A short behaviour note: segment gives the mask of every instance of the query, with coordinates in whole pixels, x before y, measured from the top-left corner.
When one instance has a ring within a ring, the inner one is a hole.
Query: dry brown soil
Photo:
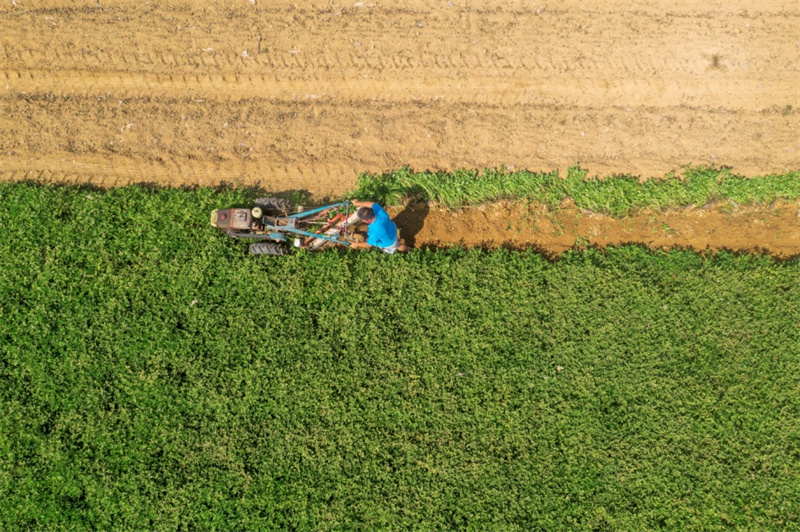
[[[234,183],[280,190],[304,189],[316,195],[339,195],[353,187],[360,172],[384,172],[406,164],[418,170],[497,167],[549,171],[579,163],[593,175],[629,174],[656,178],[690,164],[714,164],[750,176],[800,169],[800,4],[795,0],[665,2],[661,0],[386,0],[224,0],[187,2],[183,0],[0,0],[0,180],[30,179],[112,186],[145,181],[165,185]],[[697,230],[720,239],[726,226],[706,227],[714,209],[676,215],[699,224]],[[430,212],[417,238],[448,239],[438,212]],[[558,223],[600,232],[580,236],[598,240],[611,229],[589,229],[587,214],[576,212],[573,220]],[[797,224],[796,205],[771,218],[784,220],[787,235]],[[767,229],[744,247],[759,247],[776,233]],[[750,224],[761,215],[733,209]],[[650,231],[643,213],[636,235]],[[475,240],[509,240],[479,232]],[[561,230],[529,233],[534,241]],[[467,223],[480,209],[460,214]]]

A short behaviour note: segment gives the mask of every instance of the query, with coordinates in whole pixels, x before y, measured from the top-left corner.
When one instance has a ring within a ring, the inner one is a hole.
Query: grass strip
[[[242,191],[117,188],[106,192],[77,188],[2,183],[0,193],[0,529],[246,529],[699,530],[800,528],[800,416],[800,387],[800,292],[797,263],[726,253],[704,257],[687,251],[651,252],[636,247],[570,252],[553,264],[534,252],[416,251],[400,257],[368,252],[299,253],[279,258],[246,256],[246,244],[225,237],[207,224],[210,209],[247,203]]]
[[[541,202],[554,207],[567,198],[572,198],[577,206],[584,209],[620,216],[645,208],[664,208],[694,205],[702,206],[717,200],[727,200],[738,204],[767,203],[779,199],[800,199],[800,171],[750,178],[733,174],[729,169],[708,167],[687,168],[681,176],[669,175],[662,179],[651,179],[640,182],[639,178],[628,176],[616,176],[605,178],[586,178],[587,171],[576,167],[570,168],[565,178],[561,178],[557,172],[537,173],[526,171],[506,171],[502,169],[472,170],[458,170],[451,172],[414,172],[407,166],[385,174],[362,174],[352,195],[362,199],[372,199],[385,204],[396,204],[411,196],[440,203],[452,208],[508,199],[523,199]]]

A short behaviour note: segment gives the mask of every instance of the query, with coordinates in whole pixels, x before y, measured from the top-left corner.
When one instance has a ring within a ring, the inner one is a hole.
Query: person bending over
[[[397,226],[393,223],[384,209],[377,203],[351,200],[351,203],[359,208],[357,214],[360,220],[368,225],[368,234],[366,242],[352,242],[351,247],[356,249],[361,248],[377,247],[388,253],[392,254],[396,251],[404,252],[408,250],[407,246],[399,241]]]

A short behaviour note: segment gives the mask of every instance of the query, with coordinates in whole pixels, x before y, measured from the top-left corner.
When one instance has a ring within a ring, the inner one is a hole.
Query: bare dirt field
[[[579,163],[593,175],[629,174],[656,178],[687,165],[714,164],[750,176],[800,169],[800,4],[792,0],[678,2],[603,0],[523,1],[411,0],[374,1],[288,0],[147,1],[141,0],[1,0],[0,5],[0,180],[32,179],[111,186],[147,182],[170,186],[227,183],[261,186],[270,190],[304,189],[316,195],[339,195],[354,187],[359,172],[385,172],[406,164],[417,170],[498,167],[546,172]]]

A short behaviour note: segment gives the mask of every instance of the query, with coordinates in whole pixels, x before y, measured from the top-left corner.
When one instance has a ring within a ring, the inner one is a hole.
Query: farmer
[[[351,203],[359,208],[357,214],[360,220],[368,225],[368,236],[366,242],[352,242],[351,247],[356,249],[361,248],[378,247],[387,253],[393,254],[396,251],[404,252],[408,250],[407,246],[399,241],[397,226],[392,222],[384,209],[378,203],[351,200]]]

